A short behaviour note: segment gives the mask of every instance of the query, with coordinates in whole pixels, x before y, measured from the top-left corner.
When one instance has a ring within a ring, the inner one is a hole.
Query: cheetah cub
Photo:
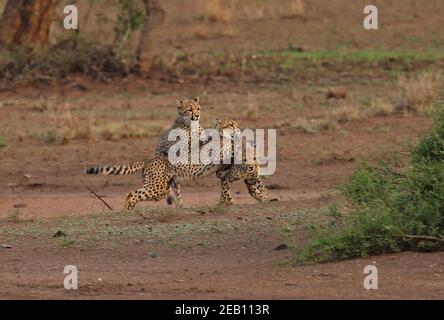
[[[175,144],[175,141],[169,141],[168,137],[171,131],[178,129],[182,129],[187,133],[189,138],[188,144],[190,147],[191,141],[191,127],[192,121],[198,124],[200,116],[201,106],[199,102],[201,100],[197,97],[193,99],[189,98],[178,100],[176,100],[177,110],[177,116],[174,123],[168,130],[163,133],[157,142],[155,149],[155,156],[167,156],[171,146]],[[173,178],[171,185],[170,191],[166,199],[168,204],[173,204],[179,208],[183,207],[183,202],[181,194],[180,182]],[[198,126],[198,132],[200,136],[205,137],[205,131],[199,124]]]
[[[259,164],[256,155],[256,145],[249,145],[250,148],[247,148],[248,141],[244,138],[241,142],[242,152],[242,164],[236,164],[220,169],[216,172],[216,176],[220,179],[221,187],[221,193],[219,203],[221,205],[228,205],[233,203],[231,192],[231,184],[236,181],[243,180],[248,190],[249,194],[259,202],[264,203],[270,202],[268,190],[263,182],[259,177]],[[247,152],[252,152],[250,162],[247,156]]]
[[[226,168],[230,165],[215,162],[213,158],[219,156],[219,159],[230,158],[233,156],[233,149],[231,144],[221,144],[219,155],[207,155],[211,158],[198,164],[194,164],[186,163],[173,165],[166,155],[157,155],[151,160],[140,162],[136,162],[130,165],[125,165],[109,167],[90,167],[85,170],[85,174],[124,175],[131,174],[142,169],[143,181],[143,187],[127,194],[124,209],[133,209],[138,202],[146,200],[159,200],[164,198],[169,195],[172,184],[185,180],[192,179],[213,174],[220,169]],[[224,135],[224,129],[228,129],[232,132],[237,123],[233,121],[225,121],[219,125],[220,132]]]

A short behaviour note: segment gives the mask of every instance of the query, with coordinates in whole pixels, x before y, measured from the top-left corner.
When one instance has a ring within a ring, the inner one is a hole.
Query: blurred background
[[[203,126],[209,126],[215,117],[232,116],[246,128],[278,128],[278,167],[275,175],[265,178],[282,199],[314,198],[343,181],[359,159],[377,160],[386,157],[386,151],[414,140],[429,126],[428,110],[443,104],[442,89],[444,2],[440,0],[387,0],[374,2],[379,12],[379,30],[365,30],[363,26],[365,0],[241,0],[196,0],[121,0],[73,1],[33,0],[29,1],[0,1],[0,162],[1,189],[12,197],[2,205],[5,213],[13,206],[22,192],[48,193],[57,188],[63,212],[87,213],[93,209],[69,204],[63,195],[67,192],[81,193],[87,183],[116,194],[116,207],[120,207],[120,194],[135,184],[139,177],[127,177],[116,180],[99,177],[93,180],[82,175],[82,168],[93,163],[103,164],[126,163],[150,157],[157,138],[174,121],[176,98],[201,96]],[[189,190],[196,192],[207,190],[209,203],[217,198],[217,180],[209,178],[194,182]],[[69,3],[78,7],[79,30],[65,30],[63,9]],[[239,184],[237,191],[242,202],[251,202],[249,198]],[[47,208],[34,211],[46,214]]]

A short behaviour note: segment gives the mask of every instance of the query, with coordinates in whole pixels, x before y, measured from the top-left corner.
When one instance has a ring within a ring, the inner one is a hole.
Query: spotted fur
[[[248,142],[242,140],[242,164],[234,164],[226,168],[219,170],[215,175],[220,179],[221,185],[221,192],[219,204],[224,205],[228,205],[233,203],[231,192],[231,184],[236,181],[243,180],[247,188],[250,195],[260,202],[265,203],[270,201],[268,190],[263,182],[259,177],[259,164],[256,157],[256,145],[252,146],[252,162],[247,162],[247,153],[249,149],[246,146]]]
[[[87,174],[91,174],[116,175],[127,175],[135,173],[135,172],[140,170],[145,166],[145,162],[136,162],[130,165],[125,165],[106,167],[90,167],[85,170],[86,175]]]

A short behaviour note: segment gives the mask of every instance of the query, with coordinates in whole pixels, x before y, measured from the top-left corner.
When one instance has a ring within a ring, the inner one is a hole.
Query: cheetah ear
[[[215,127],[218,123],[220,123],[220,119],[216,118],[212,121],[212,123]]]
[[[183,103],[183,101],[181,100],[176,99],[176,103],[177,107],[180,107],[178,108],[182,107]]]
[[[197,97],[195,97],[194,101],[198,103],[199,103],[200,99],[198,95]]]

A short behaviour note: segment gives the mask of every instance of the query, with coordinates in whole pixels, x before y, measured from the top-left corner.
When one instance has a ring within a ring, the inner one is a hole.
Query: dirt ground
[[[443,253],[402,253],[343,262],[301,267],[288,267],[276,266],[275,262],[287,257],[286,251],[273,251],[273,246],[279,243],[279,239],[270,239],[264,234],[257,243],[244,242],[242,236],[220,242],[216,245],[203,249],[171,250],[143,245],[116,250],[95,249],[84,251],[72,249],[56,249],[46,246],[13,248],[4,251],[1,256],[2,288],[0,297],[16,299],[30,298],[85,299],[304,299],[443,299]],[[79,290],[64,290],[63,285],[63,269],[68,263],[78,267]],[[364,290],[364,267],[370,264],[377,266],[379,278],[377,290]],[[149,252],[156,249],[159,256],[151,258]]]
[[[287,220],[305,216],[309,210],[321,210],[336,201],[344,201],[337,188],[361,162],[385,159],[397,150],[402,156],[430,128],[431,120],[426,116],[414,113],[397,113],[353,119],[328,129],[308,131],[289,125],[299,119],[320,119],[341,106],[360,104],[375,97],[396,100],[396,76],[390,68],[375,67],[361,75],[357,66],[337,73],[321,69],[285,83],[279,81],[238,83],[232,79],[210,81],[206,83],[185,79],[181,82],[158,79],[141,79],[134,76],[106,83],[96,82],[77,75],[47,84],[29,82],[4,85],[0,91],[0,128],[6,139],[6,147],[0,149],[0,299],[7,299],[362,299],[444,299],[444,253],[419,253],[407,252],[318,265],[291,266],[292,250],[274,250],[288,240],[283,230],[292,226],[298,246],[308,241],[301,227]],[[137,189],[141,182],[139,175],[120,177],[85,176],[82,171],[89,165],[110,165],[128,163],[151,157],[158,136],[175,119],[175,98],[196,95],[201,98],[203,125],[208,127],[214,117],[229,116],[237,118],[243,127],[262,128],[277,128],[277,171],[264,179],[272,196],[280,200],[266,205],[257,204],[248,194],[240,181],[232,186],[236,206],[221,209],[214,206],[219,198],[219,185],[215,176],[185,183],[182,190],[186,209],[170,209],[164,201],[142,203],[134,213],[120,212],[126,192]],[[336,5],[326,8],[318,0],[308,5],[302,19],[284,19],[274,16],[270,20],[230,21],[237,34],[227,37],[196,38],[193,30],[197,17],[182,18],[179,13],[187,11],[174,1],[168,1],[167,6],[172,13],[162,34],[160,47],[170,54],[179,43],[193,51],[214,50],[222,45],[233,48],[233,52],[286,48],[290,45],[302,45],[309,50],[331,50],[338,42],[355,50],[374,48],[376,43],[394,50],[400,47],[418,51],[443,40],[442,33],[432,31],[444,21],[437,8],[439,2],[431,1],[419,10],[419,1],[413,1],[398,12],[399,1],[391,1],[382,17],[389,31],[370,35],[354,24],[361,19],[342,12],[362,11],[358,2],[334,1]],[[63,267],[74,264],[79,269],[79,290],[63,289]],[[363,268],[370,264],[378,266],[379,290],[365,290]],[[332,85],[346,85],[349,94],[345,101],[325,99],[325,92]],[[88,191],[87,186],[101,195],[112,208],[112,213]],[[121,134],[139,127],[145,128],[143,134],[127,137]],[[415,74],[422,71],[422,64],[401,72]],[[78,128],[85,128],[86,134],[78,134]],[[399,33],[407,33],[410,37],[400,37]],[[258,112],[252,116],[249,108]],[[415,28],[408,27],[413,20]]]

